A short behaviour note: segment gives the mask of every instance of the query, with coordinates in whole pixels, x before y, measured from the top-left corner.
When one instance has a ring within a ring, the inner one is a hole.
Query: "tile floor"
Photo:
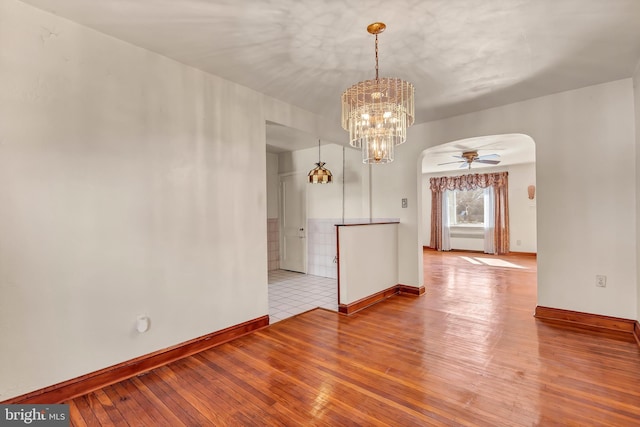
[[[336,279],[321,277],[283,270],[273,270],[268,272],[269,294],[269,309],[270,323],[274,323],[297,314],[319,307],[337,311],[338,307],[337,298],[337,284]]]

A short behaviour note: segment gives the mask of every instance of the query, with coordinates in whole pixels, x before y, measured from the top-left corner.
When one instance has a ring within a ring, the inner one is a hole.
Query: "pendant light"
[[[320,160],[320,138],[318,141],[318,161],[316,164],[317,166],[309,172],[308,177],[308,182],[312,184],[323,184],[332,182],[332,174],[329,169],[324,168],[325,163]]]
[[[377,22],[367,26],[367,31],[375,36],[375,79],[360,82],[347,89],[342,95],[342,127],[349,132],[349,141],[351,146],[362,149],[363,163],[368,164],[382,164],[392,162],[394,158],[394,147],[406,141],[406,129],[414,123],[414,85],[398,78],[378,77],[378,34],[382,33],[386,27],[385,23]]]

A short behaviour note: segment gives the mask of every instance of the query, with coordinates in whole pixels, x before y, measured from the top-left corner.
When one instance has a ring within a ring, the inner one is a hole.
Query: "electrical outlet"
[[[606,287],[606,276],[604,275],[596,275],[596,286],[599,287]]]
[[[408,206],[408,199],[406,198],[402,198],[402,208],[407,208]]]

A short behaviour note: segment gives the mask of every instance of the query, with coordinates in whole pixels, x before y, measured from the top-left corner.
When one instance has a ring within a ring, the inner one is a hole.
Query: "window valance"
[[[430,178],[430,190],[438,192],[442,192],[446,190],[474,190],[478,188],[485,188],[492,186],[497,189],[507,185],[508,172],[496,172],[498,173],[472,174],[458,176],[444,177],[438,177]]]

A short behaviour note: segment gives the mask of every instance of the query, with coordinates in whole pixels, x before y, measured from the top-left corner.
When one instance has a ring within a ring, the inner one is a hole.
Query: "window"
[[[450,218],[450,225],[455,226],[476,226],[480,227],[484,226],[484,197],[485,191],[481,187],[474,190],[458,190],[448,191],[449,212],[454,213]]]
[[[508,173],[508,172],[486,173],[447,177],[430,177],[430,188],[432,192],[432,200],[431,247],[437,250],[450,250],[451,229],[457,228],[458,234],[477,234],[481,231],[484,236],[484,253],[501,254],[509,253]],[[479,188],[478,190],[466,191],[462,189]],[[486,214],[486,224],[484,218]]]

